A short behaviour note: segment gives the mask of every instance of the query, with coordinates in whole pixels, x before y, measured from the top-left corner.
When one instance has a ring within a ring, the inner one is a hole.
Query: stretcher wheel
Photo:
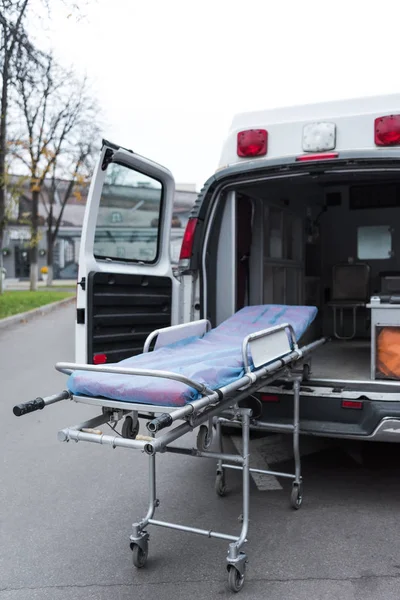
[[[239,592],[243,587],[244,583],[245,575],[240,575],[239,571],[235,567],[231,565],[228,571],[228,585],[229,589],[233,592]]]
[[[220,473],[216,475],[215,488],[216,494],[222,497],[226,495],[226,488],[225,479],[224,474]]]
[[[148,552],[147,547],[144,551],[139,545],[135,544],[134,544],[132,549],[133,565],[137,568],[143,568],[147,562]]]
[[[126,416],[121,431],[122,437],[129,439],[135,439],[139,431],[139,427],[140,427],[138,419],[135,424],[134,426],[134,422],[132,416]]]
[[[291,501],[291,506],[296,510],[297,510],[301,507],[303,499],[302,488],[302,484],[294,483],[293,482],[290,503]]]
[[[198,450],[203,451],[209,449],[212,439],[210,435],[209,434],[208,427],[205,425],[201,425],[197,436],[197,446]]]

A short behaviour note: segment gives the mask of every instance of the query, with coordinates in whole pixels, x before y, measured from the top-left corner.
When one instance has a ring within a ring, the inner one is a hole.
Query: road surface
[[[0,334],[0,421],[1,425],[0,520],[0,600],[126,600],[136,598],[147,600],[226,598],[234,596],[227,590],[225,567],[227,543],[159,528],[150,530],[149,560],[145,569],[133,570],[129,541],[132,521],[145,515],[147,486],[146,457],[138,452],[81,443],[58,443],[57,430],[93,415],[96,410],[64,402],[19,419],[12,415],[13,404],[62,390],[66,379],[52,368],[56,361],[73,360],[74,308],[69,306]],[[400,592],[400,455],[397,446],[379,456],[376,470],[367,470],[342,447],[316,445],[314,449],[305,441],[303,445],[304,505],[298,513],[289,508],[289,486],[285,481],[252,480],[251,512],[246,583],[237,598],[279,600],[343,600],[398,599]],[[232,533],[239,531],[240,481],[237,472],[228,473],[230,494],[222,499],[214,494],[215,461],[167,455],[158,457],[158,496],[162,502],[155,518]],[[291,465],[283,446],[252,441],[257,466],[263,461],[285,470]]]

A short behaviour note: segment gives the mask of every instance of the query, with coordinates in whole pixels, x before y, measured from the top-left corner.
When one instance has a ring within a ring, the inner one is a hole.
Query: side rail
[[[243,340],[242,349],[242,353],[243,361],[246,373],[251,373],[251,367],[249,359],[250,356],[256,369],[282,357],[294,351],[298,353],[299,349],[293,327],[290,324],[286,323],[250,334]]]
[[[210,320],[205,319],[200,320],[160,329],[153,331],[147,338],[144,345],[143,352],[149,352],[151,344],[155,339],[155,344],[154,349],[157,349],[167,345],[172,344],[191,337],[196,337],[200,338],[211,329],[211,325]]]
[[[68,375],[72,374],[75,371],[92,372],[114,374],[120,374],[136,376],[141,376],[168,379],[180,382],[194,389],[202,394],[213,394],[213,391],[200,383],[177,373],[166,371],[147,369],[134,369],[125,367],[85,364],[81,364],[64,362],[60,362],[55,365],[56,370]]]

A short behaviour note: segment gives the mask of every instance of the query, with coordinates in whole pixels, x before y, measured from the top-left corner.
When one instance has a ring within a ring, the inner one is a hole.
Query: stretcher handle
[[[151,421],[146,424],[147,429],[152,433],[155,433],[171,425],[173,422],[171,415],[167,413],[163,413]]]
[[[29,401],[25,403],[19,404],[13,407],[13,411],[14,415],[18,417],[38,410],[42,410],[46,406],[65,399],[70,399],[71,395],[69,391],[65,390],[58,394],[44,398],[38,397],[36,399]]]
[[[43,409],[45,406],[44,399],[39,397],[35,399],[22,404],[17,405],[13,407],[13,412],[15,416],[21,416],[34,411]]]

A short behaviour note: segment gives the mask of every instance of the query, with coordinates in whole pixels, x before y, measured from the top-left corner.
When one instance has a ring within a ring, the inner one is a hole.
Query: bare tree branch
[[[6,164],[8,148],[7,143],[7,132],[10,102],[10,97],[18,74],[21,82],[21,67],[27,81],[32,78],[30,72],[40,68],[43,60],[43,54],[34,45],[28,35],[24,24],[28,19],[37,18],[37,5],[31,0],[0,0],[0,78],[1,82],[0,101],[0,249],[2,245],[4,229],[6,225]],[[40,108],[37,104],[35,112],[31,110],[31,106],[27,102],[24,111],[26,124],[32,131],[36,130],[36,123],[40,113]],[[81,5],[72,0],[58,0],[58,3],[70,8],[72,14],[77,15],[81,14]],[[50,0],[41,0],[42,4],[47,8],[49,18],[50,16]],[[2,279],[0,275],[0,294],[2,291]],[[0,252],[0,273],[2,265],[2,256]],[[35,67],[30,70],[26,65],[28,64]],[[53,0],[51,6],[55,5]],[[84,0],[83,4],[88,3]]]
[[[52,264],[52,250],[63,216],[66,205],[72,196],[74,189],[78,184],[82,185],[80,178],[86,167],[94,149],[93,139],[100,138],[99,132],[95,125],[99,109],[88,93],[86,79],[78,81],[71,72],[67,72],[57,65],[52,56],[48,56],[34,76],[28,76],[23,68],[17,78],[18,102],[25,127],[25,134],[14,141],[13,149],[14,155],[29,171],[32,196],[32,262],[37,261],[38,219],[39,200],[43,204],[45,196],[49,198],[46,208],[48,227],[48,257]],[[54,216],[56,187],[55,182],[56,174],[67,173],[69,182],[65,190],[60,208]],[[47,189],[48,194],[42,194],[43,187],[51,174],[52,184]]]

